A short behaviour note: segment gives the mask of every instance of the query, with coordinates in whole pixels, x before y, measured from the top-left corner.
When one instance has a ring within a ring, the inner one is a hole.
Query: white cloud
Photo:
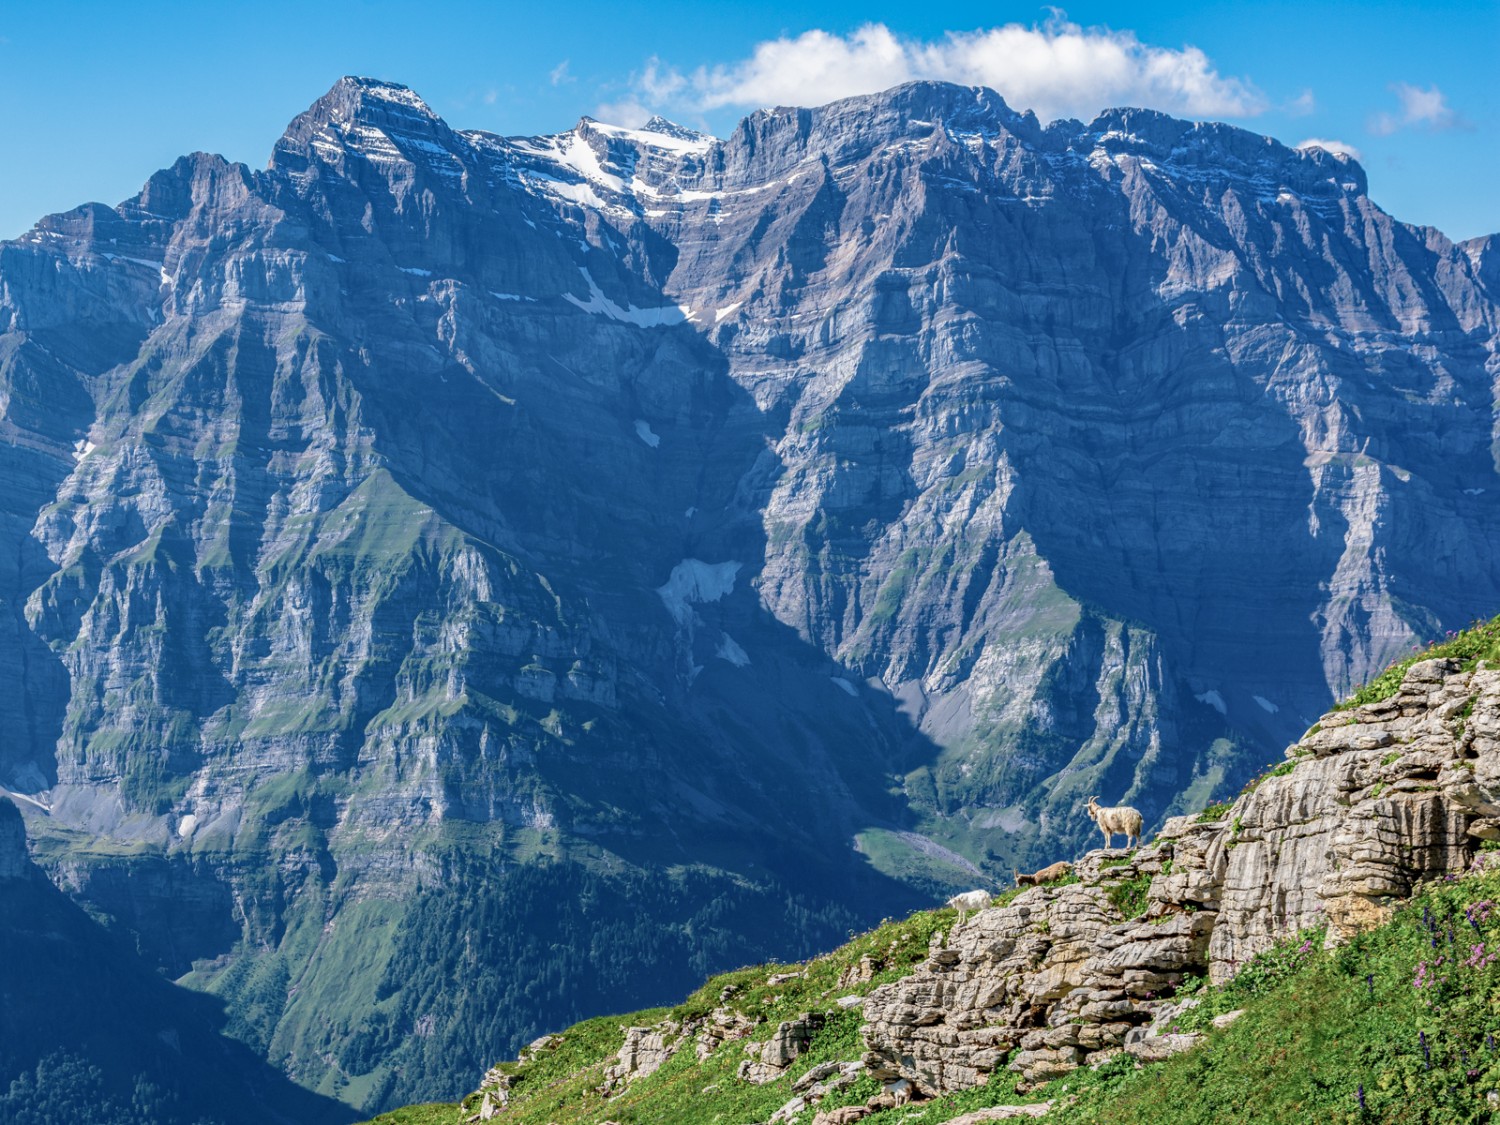
[[[1290,116],[1308,116],[1315,112],[1317,107],[1316,99],[1311,89],[1306,89],[1297,97],[1290,100],[1281,107],[1283,112]]]
[[[1377,113],[1370,120],[1369,129],[1377,135],[1389,135],[1403,128],[1418,127],[1433,131],[1442,131],[1458,127],[1465,124],[1462,118],[1446,104],[1445,96],[1435,84],[1425,90],[1406,83],[1394,83],[1389,88],[1396,94],[1401,106],[1399,114]]]
[[[1296,148],[1300,150],[1304,149],[1319,148],[1331,153],[1346,155],[1356,160],[1363,160],[1362,153],[1353,145],[1338,140],[1319,138],[1309,138],[1297,144]]]
[[[549,72],[550,85],[557,86],[566,83],[576,81],[575,77],[569,73],[570,60],[565,59]]]
[[[653,109],[634,98],[627,98],[616,102],[601,103],[596,109],[593,116],[600,121],[629,128],[638,128],[646,123],[654,114]]]
[[[950,32],[932,41],[903,38],[880,23],[870,23],[845,36],[819,30],[757,43],[748,59],[682,74],[654,58],[636,81],[637,98],[664,110],[702,111],[731,106],[814,105],[849,96],[871,93],[914,79],[935,79],[993,87],[1016,109],[1034,109],[1043,120],[1061,116],[1091,117],[1103,108],[1125,105],[1144,106],[1195,117],[1248,117],[1268,108],[1262,93],[1244,79],[1221,77],[1203,51],[1190,46],[1177,50],[1143,44],[1132,32],[1080,27],[1058,13],[1041,25],[1012,24],[968,32]]]

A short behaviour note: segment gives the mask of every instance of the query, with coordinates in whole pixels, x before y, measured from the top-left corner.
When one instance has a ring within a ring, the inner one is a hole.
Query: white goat
[[[1131,839],[1135,840],[1135,846],[1139,846],[1143,822],[1142,814],[1137,810],[1129,806],[1104,807],[1097,805],[1097,797],[1090,797],[1087,807],[1087,813],[1106,837],[1106,849],[1112,848],[1112,834],[1123,833],[1126,837],[1126,848],[1131,847]]]
[[[883,1083],[883,1090],[894,1097],[896,1106],[902,1106],[910,1103],[913,1091],[911,1082],[903,1077]]]
[[[990,905],[993,897],[989,891],[981,889],[975,889],[955,895],[947,901],[946,905],[959,911],[956,925],[962,925],[969,911],[979,911]]]

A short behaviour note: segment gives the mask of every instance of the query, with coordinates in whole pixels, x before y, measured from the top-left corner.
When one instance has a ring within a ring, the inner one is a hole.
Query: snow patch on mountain
[[[674,567],[666,583],[656,591],[672,617],[680,625],[687,626],[697,617],[691,607],[697,604],[716,602],[731,593],[742,564],[734,561],[712,564],[696,559],[685,559]]]
[[[747,667],[751,662],[749,657],[745,650],[727,634],[722,634],[715,651],[717,656],[737,667]]]
[[[653,308],[622,307],[606,296],[586,269],[580,269],[589,287],[589,299],[585,301],[571,294],[562,294],[563,298],[584,311],[642,327],[664,327],[683,323],[690,318],[691,308],[685,305],[664,306]]]

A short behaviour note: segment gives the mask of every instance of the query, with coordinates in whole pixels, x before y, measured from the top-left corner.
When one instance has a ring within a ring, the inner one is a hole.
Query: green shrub
[[[1226,816],[1232,806],[1233,801],[1222,801],[1207,806],[1197,816],[1196,823],[1210,823],[1221,820]]]
[[[1395,694],[1409,668],[1419,661],[1442,657],[1459,660],[1465,670],[1472,670],[1480,661],[1500,658],[1500,616],[1486,622],[1476,621],[1466,629],[1449,635],[1441,641],[1429,641],[1425,647],[1415,646],[1413,652],[1388,668],[1345,700],[1336,705],[1335,710],[1344,710],[1385,700]]]

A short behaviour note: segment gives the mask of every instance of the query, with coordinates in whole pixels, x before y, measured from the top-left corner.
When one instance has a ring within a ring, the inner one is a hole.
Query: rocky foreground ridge
[[[1411,665],[1393,696],[1328,714],[1233,804],[1169,820],[1147,847],[1090,851],[1063,881],[1026,890],[933,936],[925,956],[905,977],[870,986],[884,964],[868,955],[838,979],[828,1014],[814,1010],[766,1029],[733,1005],[731,988],[702,1019],[623,1029],[624,1044],[605,1072],[602,1092],[612,1095],[660,1068],[684,1048],[704,1059],[730,1041],[745,1040],[736,1079],[760,1084],[807,1069],[791,1086],[796,1095],[770,1120],[844,1125],[903,1100],[935,1097],[981,1085],[1002,1066],[1017,1075],[1020,1091],[1124,1053],[1152,1062],[1195,1046],[1203,1037],[1170,1030],[1183,1006],[1173,994],[1192,977],[1222,984],[1252,958],[1293,934],[1322,929],[1329,947],[1391,919],[1396,906],[1425,881],[1469,870],[1481,841],[1500,839],[1500,668],[1463,669],[1457,660],[1435,657]],[[860,1009],[863,1054],[810,1067],[798,1063],[814,1030],[835,1011]],[[503,1119],[515,1071],[497,1067],[466,1105],[469,1120]],[[866,1103],[817,1113],[818,1101],[862,1075],[881,1080],[885,1089]],[[531,1048],[538,1054],[556,1047],[551,1036]],[[774,987],[800,974],[786,973],[764,982]]]

